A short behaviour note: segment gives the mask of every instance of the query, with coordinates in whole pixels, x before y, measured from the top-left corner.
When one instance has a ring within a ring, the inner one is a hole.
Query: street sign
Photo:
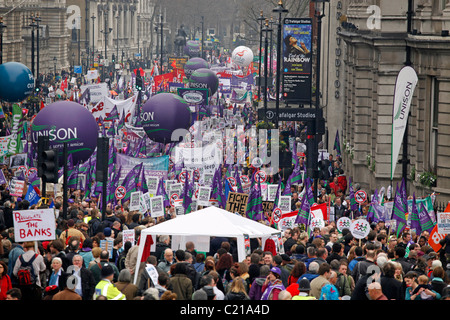
[[[176,200],[179,200],[180,199],[178,194],[174,193],[170,198],[170,203],[172,207],[175,207]]]
[[[267,177],[267,176],[266,172],[262,170],[258,170],[255,174],[255,182],[258,182],[258,179],[260,183],[264,183],[266,181]]]
[[[116,199],[120,200],[124,198],[126,194],[126,190],[125,187],[121,186],[120,186],[116,188],[115,193]]]
[[[316,108],[280,108],[278,112],[278,121],[310,121],[316,119],[317,113]],[[267,121],[272,121],[276,119],[277,114],[276,109],[272,108],[265,110],[263,107],[258,110],[258,119],[263,120],[267,117]],[[322,109],[318,109],[318,117],[323,119],[323,113]]]
[[[362,204],[367,200],[367,194],[366,192],[362,190],[357,190],[359,191],[355,192],[355,199],[357,203]]]
[[[280,208],[276,208],[273,212],[273,219],[275,223],[278,223],[280,221],[282,214],[282,210]]]

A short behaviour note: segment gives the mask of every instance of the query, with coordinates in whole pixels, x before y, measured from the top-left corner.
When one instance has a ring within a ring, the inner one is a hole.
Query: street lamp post
[[[202,50],[201,53],[202,58],[205,59],[204,44],[204,16],[201,16],[202,20],[201,21],[202,28],[202,32],[201,49]]]
[[[34,32],[37,25],[35,21],[35,18],[33,13],[30,14],[32,15],[28,18],[31,20],[31,24],[28,26],[31,27],[31,71],[34,77],[36,78],[35,69],[35,43],[34,45],[35,39],[35,34]]]
[[[271,35],[273,30],[269,27],[269,21],[267,18],[265,22],[265,28],[261,30],[265,32],[265,42],[264,40],[265,45],[265,49],[264,68],[264,80],[265,78],[264,87],[264,107],[265,115],[267,118],[267,101],[268,81],[268,56],[269,54],[268,50],[269,40],[269,32]]]
[[[95,58],[95,26],[94,22],[96,18],[94,14],[91,16],[92,22],[92,65],[94,68]]]
[[[109,7],[106,11],[105,9],[104,17],[105,15],[105,19],[104,23],[105,23],[104,27],[104,31],[101,32],[105,35],[105,60],[109,59],[108,58],[107,54],[108,38],[109,33],[111,33],[112,29],[113,28],[108,28],[108,17]]]
[[[159,38],[158,34],[159,28],[157,24],[154,28],[156,37],[156,44],[155,57],[155,61],[157,60],[159,52]]]
[[[160,18],[160,30],[161,34],[160,53],[160,63],[161,73],[162,75],[163,65],[163,16],[161,13]]]
[[[259,53],[258,80],[258,101],[260,101],[261,91],[261,69],[262,49],[262,36],[263,22],[265,19],[263,15],[263,11],[261,9],[260,14],[260,15],[257,20],[260,22],[260,30],[259,49]]]
[[[138,50],[137,50],[138,52],[137,59],[140,60],[140,17],[141,19],[140,15],[137,15],[137,44]]]
[[[318,5],[316,2],[315,16],[317,20],[317,41],[316,64],[316,80],[315,103],[315,110],[316,115],[315,120],[314,145],[310,154],[314,159],[318,159],[318,147],[320,136],[318,132],[320,124],[319,109],[320,111],[320,96],[321,98],[320,89],[321,60],[321,41],[322,19],[324,16],[325,2],[329,2],[326,0],[322,0],[322,12],[318,11]],[[316,164],[313,171],[314,183],[313,191],[315,200],[317,198],[318,190],[318,178],[319,172]]]
[[[116,17],[117,21],[117,28],[116,35],[117,33],[116,48],[116,58],[118,61],[119,53],[119,30],[120,32],[119,26],[119,22],[120,16],[119,13]]]
[[[0,64],[4,63],[3,62],[3,38],[4,30],[7,26],[3,23],[3,17],[0,17]]]
[[[273,51],[273,32],[271,32],[270,33],[270,53],[269,70],[269,78],[272,79],[273,77]],[[269,22],[270,26],[270,29],[274,30],[273,29],[274,22],[273,17],[271,17]]]
[[[86,59],[86,71],[89,67],[89,24],[89,0],[85,0],[85,43]]]
[[[56,79],[56,68],[57,58],[55,57],[53,57],[54,69],[54,75]]]
[[[277,7],[273,9],[273,13],[278,13],[278,23],[277,46],[277,56],[276,79],[276,121],[275,125],[278,130],[278,123],[279,115],[280,93],[281,60],[282,58],[281,52],[282,36],[282,13],[288,13],[288,10],[284,8],[282,0],[279,0]]]
[[[39,13],[37,13],[35,18],[36,24],[36,65],[36,77],[39,78],[40,64],[40,50],[39,39],[40,35],[39,30],[39,22],[43,20],[39,17]]]

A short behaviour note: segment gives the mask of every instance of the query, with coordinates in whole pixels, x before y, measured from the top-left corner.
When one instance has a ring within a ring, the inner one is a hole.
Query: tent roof
[[[151,234],[156,235],[170,235],[193,236],[213,236],[234,237],[241,236],[244,234],[248,234],[250,238],[268,236],[280,233],[279,230],[269,227],[263,224],[216,207],[210,207],[197,211],[182,216],[177,216],[177,218],[169,220],[143,230],[140,234],[145,235]]]

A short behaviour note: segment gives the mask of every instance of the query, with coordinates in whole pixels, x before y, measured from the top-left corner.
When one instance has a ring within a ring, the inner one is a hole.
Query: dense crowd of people
[[[330,200],[330,204],[336,207],[334,220],[326,222],[324,227],[306,231],[304,224],[283,231],[283,252],[277,252],[271,240],[251,239],[251,253],[242,261],[238,260],[236,239],[211,236],[209,252],[198,252],[194,242],[188,242],[185,249],[171,250],[171,236],[160,236],[150,256],[144,262],[137,262],[140,234],[143,229],[176,217],[173,208],[168,208],[165,216],[156,219],[136,211],[129,211],[128,203],[113,208],[108,204],[104,218],[97,205],[97,199],[84,199],[81,190],[72,190],[68,202],[68,216],[64,218],[61,213],[63,197],[59,192],[52,199],[57,216],[55,221],[57,238],[53,240],[21,243],[15,241],[12,220],[12,211],[31,209],[27,200],[10,196],[8,190],[3,188],[1,198],[0,295],[0,299],[43,300],[270,300],[449,300],[450,270],[450,237],[442,239],[443,249],[436,253],[428,244],[428,231],[417,234],[407,229],[398,239],[386,226],[384,221],[371,224],[372,229],[366,238],[358,241],[346,228],[339,232],[335,221],[349,214],[346,203],[345,184],[338,184],[343,171],[330,169],[329,190],[325,187],[319,188],[317,202]],[[295,209],[302,196],[302,187],[292,186],[292,208]],[[134,230],[136,242],[123,241],[123,230]],[[110,239],[114,245],[112,250],[101,249],[101,241]],[[39,203],[32,208],[48,208],[48,204]],[[136,266],[139,263],[137,282],[134,281]],[[156,270],[157,276],[153,275],[149,270]],[[337,193],[330,192],[336,188]]]

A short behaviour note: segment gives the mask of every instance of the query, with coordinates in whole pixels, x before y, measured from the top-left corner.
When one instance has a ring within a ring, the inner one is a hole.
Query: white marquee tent
[[[171,248],[174,250],[185,249],[185,242],[192,241],[195,243],[197,251],[203,251],[208,252],[210,237],[222,237],[237,238],[238,260],[243,261],[246,255],[244,238],[247,236],[250,238],[261,238],[264,246],[265,240],[271,237],[281,237],[281,231],[267,226],[263,224],[219,208],[215,207],[209,207],[207,208],[184,215],[175,218],[145,229],[141,231],[141,240],[139,246],[137,261],[141,261],[146,241],[150,241],[148,237],[151,236],[153,241],[150,251],[154,251],[157,240],[156,236],[164,235],[168,235],[172,236]],[[140,263],[137,262],[134,282],[137,283],[137,276]]]

